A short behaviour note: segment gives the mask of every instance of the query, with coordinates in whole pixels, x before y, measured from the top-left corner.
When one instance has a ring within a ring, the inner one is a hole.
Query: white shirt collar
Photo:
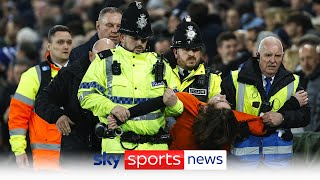
[[[265,80],[266,76],[262,74],[262,80],[264,89],[267,83]],[[272,84],[274,80],[275,76],[272,76],[271,79],[270,83]]]
[[[183,67],[178,66],[179,73],[184,76],[184,72],[182,72],[186,69],[181,68]],[[189,75],[190,73],[192,72],[188,70]]]
[[[64,66],[61,65],[52,60],[53,63],[61,69],[62,67],[66,67],[68,64],[69,60],[66,62]]]

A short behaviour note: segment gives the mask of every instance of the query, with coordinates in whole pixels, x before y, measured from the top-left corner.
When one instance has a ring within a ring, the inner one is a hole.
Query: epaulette
[[[99,57],[101,60],[111,56],[114,54],[110,51],[112,50],[105,50],[97,53]]]
[[[215,68],[211,66],[205,68],[206,72],[206,74],[211,74],[209,73],[220,75],[222,74],[222,72]]]

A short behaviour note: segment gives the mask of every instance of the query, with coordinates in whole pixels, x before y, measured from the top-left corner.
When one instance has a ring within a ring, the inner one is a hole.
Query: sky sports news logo
[[[129,170],[227,170],[227,162],[226,158],[227,154],[225,150],[135,150],[133,151],[125,151],[124,158],[124,169]],[[106,165],[111,166],[115,169],[118,165],[121,159],[121,155],[115,155],[104,153],[103,154],[95,155],[94,158],[94,165]]]

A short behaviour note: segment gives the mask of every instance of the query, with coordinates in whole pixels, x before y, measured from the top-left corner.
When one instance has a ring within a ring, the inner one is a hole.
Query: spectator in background
[[[221,64],[226,65],[235,60],[236,60],[237,50],[237,44],[238,44],[236,36],[231,32],[224,32],[220,34],[217,39],[218,53],[221,59],[220,60]]]
[[[23,42],[17,46],[16,57],[16,58],[19,62],[20,59],[25,59],[29,60],[32,64],[37,64],[39,61],[38,50],[36,44],[37,43],[34,43],[26,41],[27,42]]]
[[[276,31],[283,26],[286,21],[286,20],[289,15],[289,11],[287,8],[279,7],[270,7],[266,9],[265,12],[264,18],[266,26],[265,30],[274,32],[275,31]]]
[[[17,32],[15,43],[15,46],[10,46],[4,47],[0,49],[0,59],[4,58],[4,61],[12,62],[16,57],[16,55],[21,56],[21,52],[24,51],[24,55],[27,56],[27,55],[30,57],[24,57],[29,59],[35,63],[38,61],[37,57],[37,53],[33,50],[32,46],[34,47],[38,42],[39,44],[39,38],[38,33],[34,30],[28,27],[24,27]],[[19,54],[17,54],[17,50],[19,50]],[[30,45],[26,45],[23,43],[26,43]],[[18,59],[20,58],[19,56]]]
[[[312,23],[316,26],[319,31],[320,27],[320,0],[313,0],[312,5],[312,9],[314,13],[314,16],[312,18]]]
[[[254,3],[254,13],[250,12],[244,12],[240,19],[241,25],[242,28],[245,29],[250,29],[250,28],[258,26],[263,27],[265,26],[264,17],[265,14],[264,13],[265,9],[269,7],[268,1],[262,0],[255,0]]]
[[[176,28],[181,21],[182,20],[184,19],[187,14],[188,14],[186,9],[191,2],[190,0],[183,0],[179,2],[176,0],[174,1],[168,1],[171,5],[172,6],[174,7],[171,14],[170,15],[168,19],[168,23],[167,26],[168,32],[170,36],[173,36],[174,32],[175,32]]]
[[[302,47],[307,44],[311,45],[315,47],[317,47],[320,43],[320,37],[316,35],[312,34],[305,34],[305,35],[301,37],[298,43],[298,49]],[[307,77],[306,76],[305,72],[302,67],[301,61],[299,61],[299,64],[297,68],[296,75],[297,73],[300,77],[300,80],[303,88],[306,89],[307,89],[307,86],[309,78]],[[297,57],[299,57],[298,54]]]
[[[213,14],[209,14],[209,12],[208,5],[202,2],[192,2],[187,6],[187,11],[191,18],[193,22],[197,24],[199,26],[202,38],[204,42],[205,53],[207,54],[209,61],[210,61],[216,56],[217,52],[217,46],[215,42],[216,42],[217,37],[223,30],[223,28],[220,19],[217,15]]]
[[[22,74],[23,73],[33,65],[28,59],[19,59],[12,63],[12,68],[9,69],[9,71],[12,71],[12,80],[10,81],[2,94],[0,94],[0,105],[1,103],[0,110],[0,120],[1,127],[0,131],[2,135],[3,139],[3,143],[4,149],[5,152],[9,152],[11,148],[9,142],[8,118],[9,112],[9,107],[11,99],[17,88]]]
[[[306,91],[308,92],[310,107],[311,105],[311,120],[309,125],[304,128],[307,131],[320,132],[320,94],[319,96],[320,88],[320,67],[319,56],[316,50],[316,46],[309,44],[303,44],[299,49],[299,54],[300,64],[305,75],[308,81]]]
[[[176,30],[176,28],[181,21],[178,16],[177,16],[173,14],[171,14],[168,20],[168,26],[167,24],[168,33],[172,35],[173,35],[175,30]]]
[[[162,54],[163,52],[163,54],[169,51],[170,49],[171,44],[171,40],[170,38],[162,37],[158,39],[155,44],[155,52],[159,54]]]
[[[235,70],[239,68],[242,63],[246,61],[249,57],[240,57],[238,53],[237,48],[238,43],[237,38],[234,33],[230,32],[223,32],[217,37],[217,41],[216,41],[218,49],[218,54],[210,65],[213,69],[222,72],[221,78],[223,79],[226,76],[230,73],[230,70]]]
[[[225,31],[235,31],[239,29],[240,29],[240,18],[239,11],[235,8],[232,8],[228,9],[226,13],[226,17],[224,27]]]
[[[313,30],[313,25],[309,16],[301,12],[297,12],[292,14],[291,13],[287,19],[283,27],[283,29],[279,29],[275,32],[281,39],[285,44],[285,48],[290,46],[293,45],[297,45],[299,40],[304,34],[309,33],[314,33]]]
[[[297,74],[299,63],[299,59],[298,52],[297,48],[291,48],[286,50],[284,55],[283,62],[284,67],[291,72],[296,74],[298,75],[300,74]]]
[[[245,35],[245,39],[244,41],[246,49],[251,55],[251,56],[255,56],[255,43],[257,39],[258,34],[259,34],[262,29],[258,27],[252,27],[254,28],[250,28],[246,31]]]
[[[233,32],[237,39],[238,44],[237,47],[237,56],[240,57],[244,56],[250,59],[251,55],[247,49],[246,46],[245,40],[247,32],[247,30],[239,29]]]
[[[14,47],[16,44],[16,38],[17,34],[24,26],[24,24],[22,18],[19,16],[16,15],[12,17],[2,21],[6,22],[5,27],[5,32],[4,36],[0,38],[0,48],[3,47]]]
[[[96,28],[97,32],[90,40],[83,44],[73,49],[70,55],[70,61],[74,61],[79,59],[83,56],[87,56],[89,59],[88,53],[92,48],[94,44],[98,39],[105,38],[111,39],[116,45],[118,44],[120,39],[118,38],[120,37],[118,31],[120,27],[122,15],[122,13],[120,9],[113,7],[106,7],[100,11],[98,19],[96,22]]]

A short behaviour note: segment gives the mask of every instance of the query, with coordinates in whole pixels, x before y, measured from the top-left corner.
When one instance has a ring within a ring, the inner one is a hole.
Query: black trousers
[[[102,143],[98,144],[100,142],[94,142],[97,144],[92,145],[93,142],[90,142],[89,137],[89,135],[85,135],[81,134],[75,130],[72,130],[70,134],[67,136],[62,136],[61,144],[61,148],[60,163],[61,167],[70,169],[75,168],[79,168],[79,166],[92,166],[93,162],[93,157],[96,153],[97,154],[101,153],[101,144]]]

